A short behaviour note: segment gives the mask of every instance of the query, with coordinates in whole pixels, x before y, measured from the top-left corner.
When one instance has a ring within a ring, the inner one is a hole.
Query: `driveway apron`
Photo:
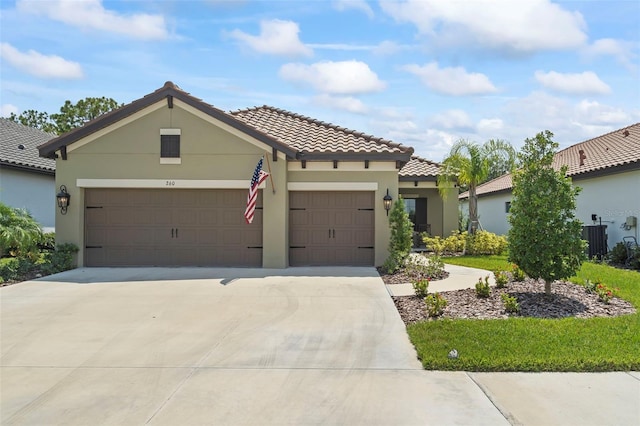
[[[424,372],[391,299],[374,268],[291,268],[283,270],[200,268],[84,268],[0,289],[1,353],[0,424],[40,425],[135,424],[168,425],[211,424],[469,424],[509,424],[467,373]]]

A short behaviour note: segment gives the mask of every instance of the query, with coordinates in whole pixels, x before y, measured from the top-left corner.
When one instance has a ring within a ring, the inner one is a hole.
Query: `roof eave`
[[[173,85],[166,84],[162,88],[131,103],[111,112],[101,116],[81,127],[75,129],[43,144],[38,147],[40,157],[55,158],[55,152],[62,148],[113,124],[147,107],[163,100],[171,96],[226,124],[231,126],[268,145],[284,153],[290,157],[296,157],[296,150],[262,133],[227,114],[203,102],[180,90],[176,89]]]

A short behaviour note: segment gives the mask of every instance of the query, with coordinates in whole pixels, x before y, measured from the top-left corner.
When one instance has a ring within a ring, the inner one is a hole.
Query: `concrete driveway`
[[[0,423],[4,425],[90,425],[298,424],[398,425],[451,424],[513,424],[544,408],[545,401],[525,405],[521,416],[512,400],[519,389],[523,392],[539,392],[540,383],[528,390],[526,377],[423,371],[400,318],[382,282],[373,268],[292,268],[288,270],[175,268],[80,269],[1,289],[1,366]],[[637,377],[625,383],[620,392],[633,392]],[[579,394],[590,405],[591,396]],[[507,388],[514,390],[495,400]],[[570,379],[566,385],[577,392]]]

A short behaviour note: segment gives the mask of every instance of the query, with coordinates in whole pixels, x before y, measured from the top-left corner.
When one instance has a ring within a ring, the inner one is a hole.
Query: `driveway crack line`
[[[473,375],[466,371],[465,373],[483,393],[491,403],[510,424],[516,426],[521,426],[522,424],[507,410],[498,403],[491,395],[487,388],[484,386],[473,377]]]
[[[162,409],[166,406],[168,402],[172,400],[174,396],[195,373],[197,371],[202,368],[204,362],[220,345],[239,325],[240,321],[236,319],[227,330],[220,340],[205,353],[191,369],[191,371],[179,382],[171,393],[160,405],[147,420],[144,424],[149,424]]]

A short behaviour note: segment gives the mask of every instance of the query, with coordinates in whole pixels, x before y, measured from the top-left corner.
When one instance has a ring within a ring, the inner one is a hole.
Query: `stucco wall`
[[[55,227],[55,211],[56,201],[55,196],[57,192],[55,184],[55,177],[52,175],[48,175],[4,167],[0,167],[0,202],[12,207],[27,209],[35,219],[39,222],[46,232],[54,231]]]

